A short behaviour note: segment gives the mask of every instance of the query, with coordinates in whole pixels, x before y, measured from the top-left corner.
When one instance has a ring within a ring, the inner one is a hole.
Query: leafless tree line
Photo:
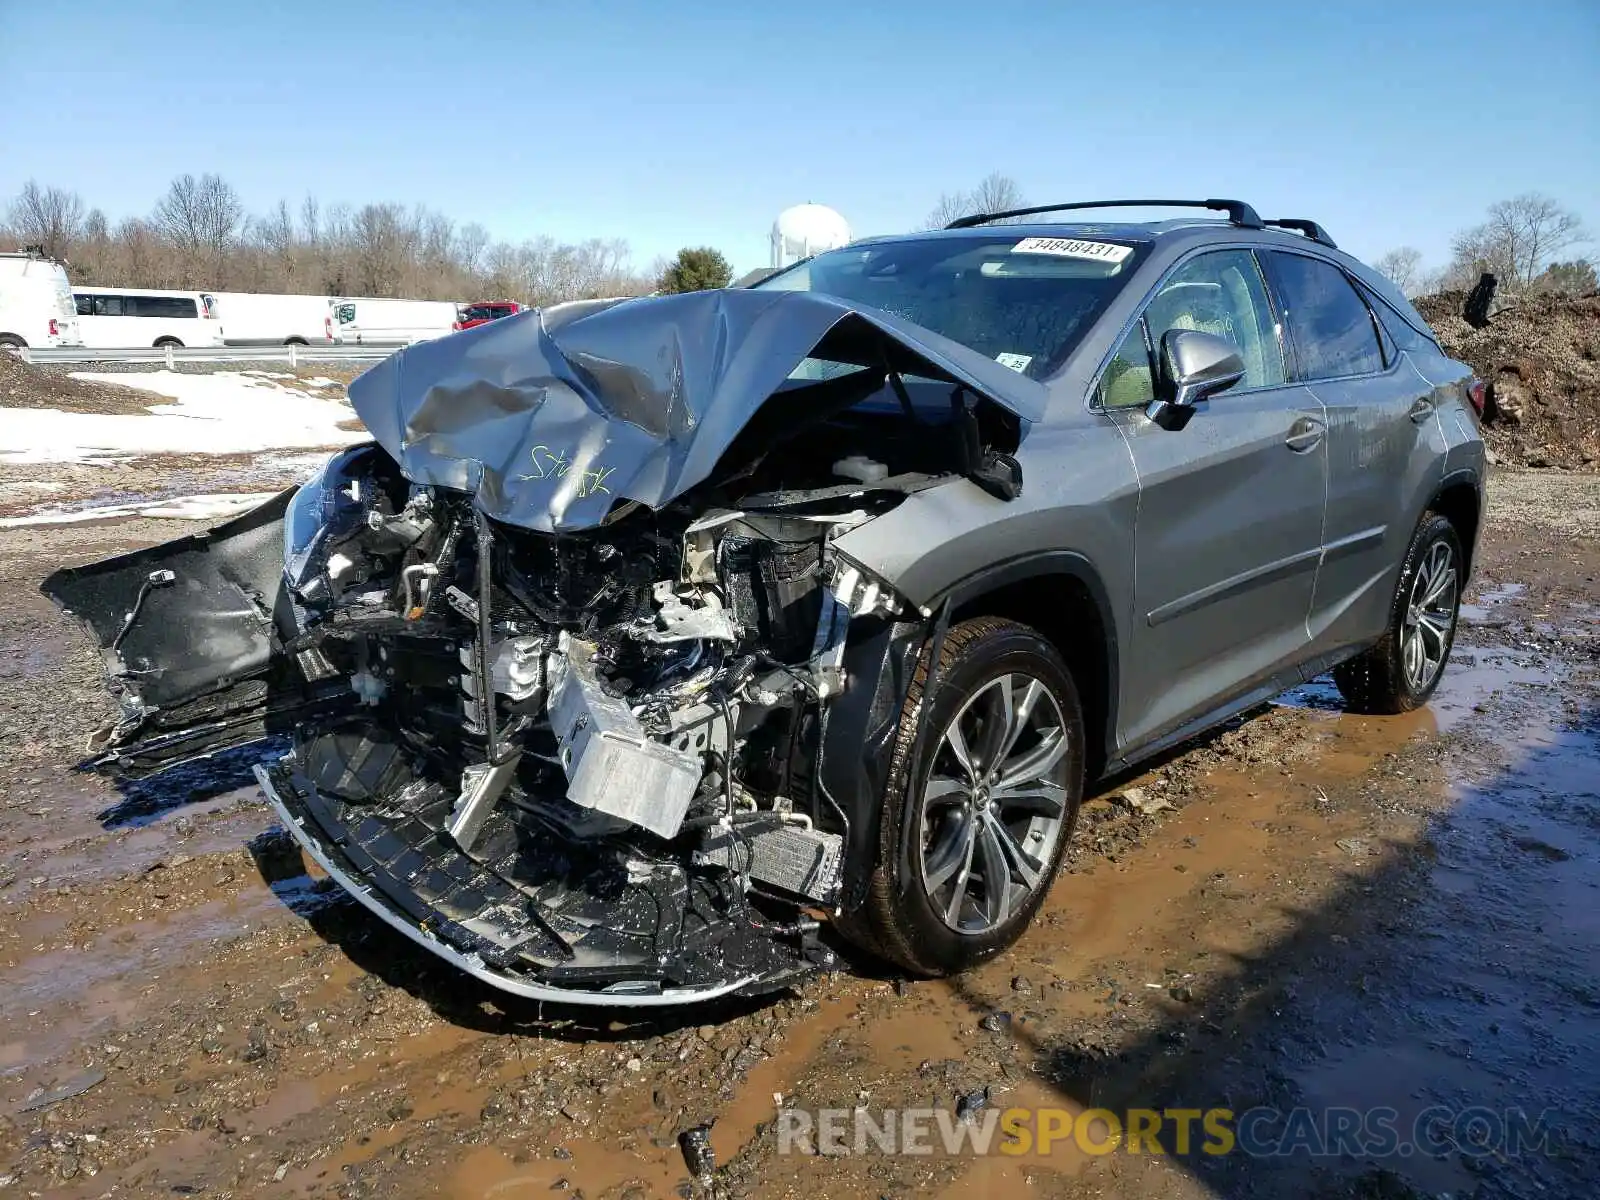
[[[1390,251],[1372,263],[1408,295],[1470,289],[1485,272],[1495,275],[1500,293],[1512,298],[1539,292],[1582,294],[1596,289],[1596,272],[1593,262],[1570,253],[1590,239],[1579,216],[1544,194],[1528,193],[1490,205],[1484,222],[1458,232],[1451,241],[1451,261],[1440,270],[1425,270],[1421,253],[1408,245]]]
[[[67,263],[74,283],[144,287],[444,299],[507,298],[536,305],[571,299],[648,293],[663,267],[634,268],[627,243],[615,238],[564,244],[545,236],[518,242],[496,241],[481,224],[460,224],[432,210],[393,203],[325,206],[310,195],[295,209],[284,199],[266,214],[249,215],[234,189],[217,174],[185,175],[176,178],[148,215],[111,223],[100,208],[87,209],[77,193],[29,181],[9,206],[0,229],[0,247],[34,246]]]
[[[971,189],[942,194],[938,202],[924,221],[924,229],[941,229],[958,218],[975,215],[1008,211],[1025,206],[1021,189],[1015,180],[999,172],[992,172]]]

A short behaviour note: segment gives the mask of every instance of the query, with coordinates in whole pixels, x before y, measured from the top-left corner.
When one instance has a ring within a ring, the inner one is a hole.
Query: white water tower
[[[824,205],[806,203],[785,209],[775,221],[770,235],[772,268],[782,268],[813,254],[847,245],[851,239],[849,225],[838,212]]]

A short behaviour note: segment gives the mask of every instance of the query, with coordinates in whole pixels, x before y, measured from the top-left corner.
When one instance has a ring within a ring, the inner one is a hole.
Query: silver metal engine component
[[[677,594],[673,582],[661,581],[653,586],[652,596],[658,606],[657,627],[646,632],[644,638],[657,644],[693,640],[719,640],[731,642],[736,641],[736,632],[731,618],[711,593],[705,593],[705,602],[699,607],[689,605]]]
[[[545,680],[544,663],[545,639],[540,635],[525,635],[492,643],[490,654],[491,687],[495,692],[517,702],[526,701],[542,690]]]
[[[303,676],[307,681],[316,682],[338,674],[338,670],[321,649],[313,646],[297,653],[296,660]]]
[[[514,775],[522,755],[518,751],[497,764],[476,764],[463,768],[461,775],[461,790],[446,828],[459,847],[470,849],[478,836],[484,822]]]
[[[567,798],[575,804],[619,817],[668,839],[677,835],[702,775],[701,757],[651,740],[624,701],[606,695],[599,685],[592,663],[595,645],[563,632],[556,652],[550,655],[547,668],[550,690],[549,719],[559,745],[559,757],[569,781]]]
[[[519,703],[543,694],[545,679],[544,653],[547,643],[542,635],[525,635],[490,643],[490,690]],[[482,699],[478,694],[477,669],[477,642],[469,641],[459,647],[458,656],[462,669],[458,684],[463,695],[464,726],[470,732],[481,734],[484,730],[484,712]]]
[[[747,835],[722,827],[709,832],[694,861],[740,870],[752,880],[830,906],[838,896],[842,874],[843,837],[789,823],[774,829],[767,829]]]

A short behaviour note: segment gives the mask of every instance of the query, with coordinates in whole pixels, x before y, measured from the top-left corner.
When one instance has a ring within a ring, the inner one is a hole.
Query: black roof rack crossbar
[[[1331,248],[1337,249],[1336,243],[1318,223],[1307,219],[1286,218],[1264,221],[1265,226],[1280,228],[1299,232],[1312,240]]]
[[[1261,228],[1264,224],[1252,206],[1241,201],[1225,199],[1201,200],[1117,200],[1067,203],[1029,207],[998,212],[974,214],[959,218],[947,224],[946,229],[968,228],[1004,219],[1060,211],[1123,207],[1168,207],[1199,208],[1226,213],[1233,224],[1249,228]]]

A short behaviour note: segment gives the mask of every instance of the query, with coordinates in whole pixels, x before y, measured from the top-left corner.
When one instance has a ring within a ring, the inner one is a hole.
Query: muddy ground
[[[1148,771],[1105,788],[1085,809],[1071,860],[1034,928],[1009,954],[959,981],[906,983],[865,961],[777,999],[639,1020],[527,1006],[460,979],[312,878],[273,826],[239,762],[124,791],[71,768],[106,707],[89,643],[36,593],[48,570],[187,532],[184,522],[153,520],[0,530],[0,1196],[423,1197],[876,1196],[1203,1197],[1592,1196],[1600,1145],[1600,482],[1595,476],[1502,472],[1456,654],[1433,704],[1399,719],[1345,715],[1325,681],[1301,689]],[[1011,1108],[1394,1108],[1402,1128],[1431,1105],[1542,1114],[1548,1138],[1539,1152],[1476,1145],[1470,1120],[1439,1153],[1247,1155],[1084,1153],[1070,1143],[1020,1157],[778,1154],[777,1105],[802,1109]],[[683,1130],[711,1121],[717,1174],[693,1183],[676,1142]]]

